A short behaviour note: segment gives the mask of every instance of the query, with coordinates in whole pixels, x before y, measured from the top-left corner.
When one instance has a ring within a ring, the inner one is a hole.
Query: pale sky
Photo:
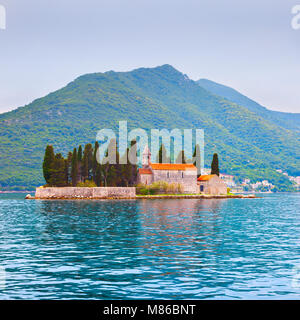
[[[140,67],[152,67],[164,64],[170,64],[193,79],[206,78],[232,87],[270,109],[288,112],[300,112],[300,30],[295,30],[291,27],[292,7],[300,3],[300,0],[128,0],[0,0],[0,5],[5,5],[7,25],[6,30],[0,30],[0,112],[4,112],[29,103],[34,100],[62,87],[82,74],[112,70],[119,71],[127,71]]]

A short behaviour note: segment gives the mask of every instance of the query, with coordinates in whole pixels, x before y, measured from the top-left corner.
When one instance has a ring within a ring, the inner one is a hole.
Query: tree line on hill
[[[136,141],[132,141],[122,157],[119,156],[116,140],[111,140],[107,150],[105,156],[102,160],[98,158],[99,143],[96,141],[93,148],[91,143],[86,144],[83,149],[81,145],[77,148],[73,148],[73,152],[69,152],[65,159],[60,152],[55,154],[53,146],[49,145],[46,146],[43,164],[43,173],[47,186],[63,187],[67,186],[96,187],[107,186],[111,187],[116,186],[122,186],[127,187],[136,185],[138,177],[137,152],[137,146]],[[179,152],[177,157],[173,163],[192,163],[198,168],[200,168],[201,158],[199,145],[196,145],[194,151],[192,160],[187,160],[183,151]],[[162,143],[155,161],[158,163],[170,163],[171,159],[166,156],[166,149]],[[211,168],[211,174],[215,174],[219,175],[218,155],[214,153]],[[199,170],[199,177],[201,171]]]

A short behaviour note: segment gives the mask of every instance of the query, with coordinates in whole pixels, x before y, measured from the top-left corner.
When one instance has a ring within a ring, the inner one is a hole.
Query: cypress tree
[[[127,167],[128,169],[128,154],[129,148],[127,148],[124,154],[120,158],[120,162],[122,162],[122,164],[119,164],[120,170],[120,186],[128,186],[129,175],[128,172]],[[124,162],[126,162],[127,161],[126,165]]]
[[[119,153],[117,143],[116,146],[116,162],[118,162],[114,165],[116,172],[115,181],[115,185],[118,186],[122,186],[122,173],[123,165],[120,164],[120,155]],[[126,155],[127,155],[128,150],[127,148]]]
[[[92,174],[94,182],[96,182],[96,174],[97,168],[99,164],[97,160],[97,152],[99,148],[99,144],[96,140],[94,147],[94,151],[92,163]]]
[[[106,178],[107,182],[107,186],[111,187],[115,187],[116,186],[117,174],[116,168],[114,164],[110,164],[112,165],[109,165],[109,170]]]
[[[55,155],[55,158],[53,164],[53,168],[49,171],[51,171],[51,175],[50,182],[49,180],[50,185],[57,187],[62,187],[66,185],[65,172],[65,160],[60,153]]]
[[[99,144],[96,140],[94,148],[93,163],[93,179],[97,186],[100,187],[102,184],[102,173],[101,166],[100,162],[97,161],[101,159],[98,159],[97,155],[99,147]]]
[[[105,156],[102,161],[101,169],[102,169],[101,171],[104,184],[105,188],[107,185],[108,175],[109,169],[108,152],[108,150],[106,150]]]
[[[82,147],[83,146],[79,145],[77,155],[78,162],[81,162],[82,160]]]
[[[90,143],[85,145],[83,156],[82,171],[83,180],[91,179],[92,172],[93,154],[93,149],[91,144]]]
[[[110,163],[109,165],[109,169],[107,179],[109,187],[110,186],[121,186],[122,184],[122,166],[120,163],[120,156],[118,150],[117,142],[116,139],[112,139],[109,148],[112,148],[110,152],[115,155],[115,163]]]
[[[213,158],[211,165],[211,174],[215,174],[219,176],[219,164],[218,157],[217,153],[214,153]]]
[[[185,155],[183,150],[181,151],[180,151],[176,159],[175,163],[180,164],[185,164],[186,162],[186,160]]]
[[[102,184],[102,180],[101,182],[102,179],[101,166],[98,162],[96,168],[96,170],[94,180],[94,181],[99,188]]]
[[[65,161],[65,175],[66,185],[69,185],[70,184],[72,179],[71,178],[72,159],[72,152],[69,152],[68,155],[68,157]]]
[[[124,163],[125,164],[120,164],[120,186],[124,186],[128,187],[130,183],[131,173],[131,166],[132,166],[129,160],[129,148],[127,148],[124,155],[122,157],[122,163]],[[125,163],[123,162],[127,162]]]
[[[72,156],[72,160],[71,175],[72,185],[74,188],[77,184],[78,174],[78,165],[77,150],[78,149],[74,148]]]
[[[102,166],[101,164],[102,170],[102,175],[104,179],[104,186],[112,186],[116,174],[114,165],[115,165],[117,159],[116,158],[116,141],[117,140],[113,139],[109,142],[108,148],[106,151],[105,156],[102,161]]]
[[[130,144],[130,148],[128,154],[128,160],[127,169],[130,173],[129,174],[129,178],[128,182],[129,186],[134,186],[137,182],[138,165],[137,164],[137,144],[136,140],[132,140]]]
[[[137,184],[138,176],[138,168],[137,161],[131,165],[131,173],[130,182],[130,186],[133,186]],[[134,141],[131,141],[131,145],[130,152],[132,152],[135,156],[136,160],[137,158],[137,144],[136,140],[132,140]]]
[[[160,163],[169,163],[169,159],[167,158],[167,154],[164,144],[161,144],[158,154],[157,158],[157,162]]]
[[[83,158],[82,151],[82,147],[83,146],[79,145],[77,153],[77,183],[83,181],[82,166],[83,168],[82,162]]]
[[[51,169],[53,168],[55,156],[54,154],[54,150],[52,145],[47,145],[45,152],[43,164],[43,172],[44,178],[47,184],[50,182],[51,176]]]
[[[200,146],[197,144],[195,147],[193,155],[193,163],[197,168],[197,177],[201,176],[201,159]]]
[[[130,148],[128,154],[128,163],[132,164],[133,165],[137,165],[138,163],[137,148],[137,144],[136,140],[132,140],[130,144]]]

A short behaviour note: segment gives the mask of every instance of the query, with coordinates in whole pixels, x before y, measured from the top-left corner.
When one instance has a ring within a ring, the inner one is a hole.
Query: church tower
[[[151,153],[148,146],[147,144],[143,152],[142,164],[143,168],[149,168],[149,166],[151,163]]]

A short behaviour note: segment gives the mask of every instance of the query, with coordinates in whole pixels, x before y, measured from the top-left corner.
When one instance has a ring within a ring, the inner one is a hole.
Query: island
[[[100,144],[96,142],[94,148],[89,144],[85,145],[84,152],[80,146],[69,153],[67,159],[63,158],[62,154],[54,154],[53,146],[49,145],[46,147],[43,165],[43,174],[47,183],[43,186],[36,188],[35,196],[27,195],[25,199],[178,199],[183,198],[198,199],[251,198],[256,198],[252,195],[232,194],[226,184],[219,176],[219,168],[218,155],[214,153],[210,174],[200,175],[195,164],[201,163],[194,158],[194,162],[186,161],[183,150],[180,154],[181,159],[175,163],[166,163],[162,162],[163,144],[158,155],[158,163],[151,163],[151,153],[149,147],[145,146],[142,156],[142,166],[128,162],[120,161],[120,156],[116,154],[117,163],[102,162],[97,159],[97,152]],[[133,141],[125,154],[127,158],[132,149],[136,155],[136,142]],[[196,145],[194,154],[199,156],[199,149]],[[110,146],[116,147],[116,141],[111,141]]]

